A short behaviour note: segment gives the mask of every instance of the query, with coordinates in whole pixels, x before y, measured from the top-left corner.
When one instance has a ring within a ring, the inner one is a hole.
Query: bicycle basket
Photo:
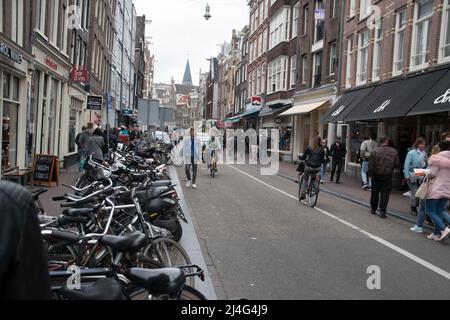
[[[121,210],[115,214],[111,224],[111,227],[113,231],[116,235],[120,234],[128,225],[130,225],[135,215],[125,210]]]

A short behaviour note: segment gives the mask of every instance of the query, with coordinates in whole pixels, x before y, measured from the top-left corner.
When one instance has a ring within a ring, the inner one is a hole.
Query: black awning
[[[446,69],[447,72],[415,106],[407,115],[415,115],[435,113],[444,112],[450,111],[450,69]]]
[[[346,93],[335,103],[323,118],[322,122],[338,122],[343,120],[352,110],[355,107],[369,95],[374,89],[374,87],[370,88],[367,88],[353,91]]]
[[[360,102],[358,106],[353,108],[349,114],[343,119],[347,121],[368,120],[405,116],[430,90],[442,77],[446,72],[446,70],[438,70],[440,71],[429,72],[403,80],[399,80],[379,85],[375,89],[367,98]]]

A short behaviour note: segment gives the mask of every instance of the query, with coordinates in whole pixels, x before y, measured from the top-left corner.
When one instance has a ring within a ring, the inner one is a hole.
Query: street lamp
[[[210,7],[208,3],[206,6],[206,11],[204,17],[207,21],[208,20],[211,18],[210,10]]]

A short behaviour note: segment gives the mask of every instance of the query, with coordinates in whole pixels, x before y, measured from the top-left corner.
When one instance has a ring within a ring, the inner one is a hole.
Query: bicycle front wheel
[[[313,209],[317,203],[319,193],[320,189],[320,183],[318,179],[317,178],[313,178],[315,179],[312,179],[310,184],[308,201],[311,208],[312,207]]]
[[[302,191],[301,193],[301,188],[303,181],[304,175],[299,175],[298,190],[298,197],[299,201],[302,201],[301,197]]]

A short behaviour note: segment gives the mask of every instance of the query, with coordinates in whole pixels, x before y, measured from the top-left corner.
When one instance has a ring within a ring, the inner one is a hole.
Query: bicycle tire
[[[317,203],[320,190],[320,182],[316,179],[318,178],[313,178],[315,179],[311,179],[309,190],[308,202],[310,207],[313,208],[315,207]]]
[[[190,257],[182,246],[174,240],[166,238],[160,238],[151,242],[143,251],[143,256],[140,261],[144,264],[143,268],[149,268],[179,267],[192,264]],[[190,286],[194,286],[194,277],[189,277],[186,281]],[[194,270],[187,270],[190,272]],[[142,259],[145,257],[147,259]]]
[[[178,300],[207,300],[207,298],[200,292],[196,289],[186,284],[180,294],[180,299]]]

